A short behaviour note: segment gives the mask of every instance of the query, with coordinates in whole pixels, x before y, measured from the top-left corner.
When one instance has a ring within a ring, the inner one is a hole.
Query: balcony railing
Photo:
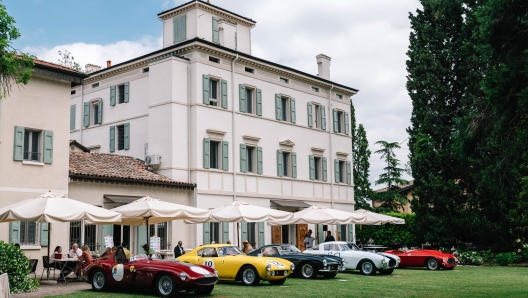
[[[27,161],[40,161],[41,155],[41,153],[39,152],[24,151],[24,154],[23,159]]]

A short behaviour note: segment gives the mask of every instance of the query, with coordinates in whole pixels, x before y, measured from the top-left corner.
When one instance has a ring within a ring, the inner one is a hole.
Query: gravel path
[[[14,298],[18,298],[44,297],[49,296],[69,294],[78,291],[82,290],[91,289],[91,285],[85,282],[80,282],[74,281],[65,283],[47,282],[43,281],[39,287],[38,291],[34,292],[17,294],[13,294],[10,296]]]

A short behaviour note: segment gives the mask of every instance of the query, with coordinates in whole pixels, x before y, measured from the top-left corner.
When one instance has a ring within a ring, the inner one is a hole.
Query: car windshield
[[[350,249],[346,244],[338,243],[328,243],[323,244],[323,249],[326,251],[349,251]]]
[[[218,247],[218,256],[229,256],[240,255],[244,255],[244,254],[238,247],[234,246],[224,246],[222,247]]]
[[[351,242],[350,242],[348,244],[347,242],[347,246],[351,249],[350,250],[358,251],[361,250],[357,245]]]
[[[148,259],[148,256],[145,254],[139,254],[134,256],[133,256],[129,258],[129,262],[131,262],[143,260]]]
[[[298,248],[292,245],[282,245],[284,246],[280,246],[280,254],[284,254],[299,253],[301,252]]]

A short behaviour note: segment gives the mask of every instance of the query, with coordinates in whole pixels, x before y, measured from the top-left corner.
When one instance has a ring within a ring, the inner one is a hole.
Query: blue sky
[[[252,31],[252,55],[312,74],[317,74],[316,55],[322,53],[332,57],[331,80],[361,90],[352,99],[355,105],[357,122],[364,124],[372,153],[380,147],[373,145],[378,140],[402,142],[402,149],[396,152],[403,166],[408,161],[407,134],[405,130],[410,124],[412,105],[406,90],[406,55],[410,30],[408,15],[419,7],[418,0],[286,0],[211,0],[212,4],[257,21],[257,26]],[[105,66],[108,59],[114,64],[134,58],[161,48],[162,23],[157,19],[157,13],[187,2],[181,0],[2,0],[9,14],[15,18],[22,37],[13,44],[16,48],[35,55],[41,59],[57,63],[58,50],[68,49],[82,66],[89,63]],[[372,183],[377,179],[384,165],[377,154],[370,158]]]

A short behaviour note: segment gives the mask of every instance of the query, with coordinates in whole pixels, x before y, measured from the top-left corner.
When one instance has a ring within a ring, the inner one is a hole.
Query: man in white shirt
[[[72,272],[73,272],[75,267],[77,263],[72,261],[68,261],[62,271],[59,277],[59,280],[62,279],[64,280],[66,276],[67,276]],[[79,248],[77,243],[74,243],[71,250],[69,251],[68,256],[69,257],[80,257],[82,254],[82,250]]]
[[[317,238],[312,237],[312,231],[311,228],[305,236],[304,240],[304,244],[306,249],[312,248],[316,239]]]
[[[77,243],[73,243],[72,248],[69,253],[70,258],[71,257],[75,257],[76,254],[78,258],[79,257],[82,255],[82,250],[79,248]]]

